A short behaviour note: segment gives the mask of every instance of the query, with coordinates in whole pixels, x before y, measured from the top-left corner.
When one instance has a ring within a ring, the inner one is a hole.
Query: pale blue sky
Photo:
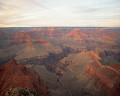
[[[26,26],[68,26],[100,26],[115,27],[120,27],[120,0],[0,0],[0,26],[3,27],[8,27],[21,26],[19,27]]]

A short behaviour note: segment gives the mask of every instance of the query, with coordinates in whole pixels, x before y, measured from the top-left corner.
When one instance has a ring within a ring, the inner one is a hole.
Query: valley
[[[28,27],[22,28],[15,27],[17,28],[0,28],[0,66],[5,66],[2,64],[6,63],[13,58],[15,59],[17,63],[26,66],[27,68],[34,69],[46,83],[50,91],[51,96],[115,96],[113,95],[119,96],[120,92],[119,87],[120,89],[120,28],[104,27]]]

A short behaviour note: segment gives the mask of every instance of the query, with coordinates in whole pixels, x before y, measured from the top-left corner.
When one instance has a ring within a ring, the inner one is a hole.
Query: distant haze
[[[80,27],[92,26],[97,27],[95,26],[108,27],[120,27],[120,0],[0,0],[0,27],[32,27],[51,26],[82,26]]]

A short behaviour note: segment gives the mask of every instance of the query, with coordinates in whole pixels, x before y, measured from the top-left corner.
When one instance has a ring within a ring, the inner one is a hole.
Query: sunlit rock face
[[[41,39],[34,40],[33,43],[40,43],[41,44],[48,43],[50,42],[46,40],[39,38]]]
[[[9,89],[13,87],[17,87],[28,88],[30,90],[32,89],[33,90],[40,96],[50,96],[48,88],[45,84],[46,83],[42,80],[41,80],[39,76],[35,71],[25,67],[24,65],[17,64],[15,60],[13,59],[11,59],[8,63],[4,64],[0,69],[0,76],[1,74],[0,81],[0,95],[3,96]]]
[[[80,38],[83,37],[88,37],[88,35],[84,33],[77,29],[75,29],[73,30],[66,35],[68,37]]]

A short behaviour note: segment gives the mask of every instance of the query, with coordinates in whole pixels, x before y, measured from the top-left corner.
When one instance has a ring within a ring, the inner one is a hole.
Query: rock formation
[[[17,87],[28,88],[30,90],[34,90],[38,95],[39,96],[50,96],[50,94],[48,88],[45,84],[45,83],[35,71],[25,67],[24,65],[19,64],[18,65],[14,59],[11,59],[8,63],[4,64],[0,69],[0,95],[3,96],[9,89],[13,87]]]
[[[66,35],[68,37],[80,38],[83,37],[88,37],[88,35],[80,31],[80,30],[75,29],[73,30]]]

